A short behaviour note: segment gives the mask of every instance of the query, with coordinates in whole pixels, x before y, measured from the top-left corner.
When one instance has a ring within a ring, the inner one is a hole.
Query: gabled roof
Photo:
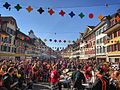
[[[30,38],[37,39],[37,38],[32,30],[30,30],[29,35]]]
[[[96,26],[87,26],[85,32],[84,33],[84,37],[88,36],[88,34],[90,34],[93,30],[95,27]]]
[[[94,26],[88,26],[89,28],[94,29],[96,27]]]
[[[11,16],[3,17],[1,16],[2,21],[4,22],[8,22],[10,20],[14,20],[16,28],[18,28],[17,23],[15,19],[16,18],[14,18]]]

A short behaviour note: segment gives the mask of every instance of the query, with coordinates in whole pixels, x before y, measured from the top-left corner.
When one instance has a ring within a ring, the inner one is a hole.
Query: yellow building
[[[104,32],[106,35],[107,33],[107,42],[106,43],[107,47],[107,51],[106,56],[107,54],[107,59],[112,62],[116,62],[120,61],[120,13],[115,13],[117,14],[112,15],[110,21],[110,27],[105,31]]]

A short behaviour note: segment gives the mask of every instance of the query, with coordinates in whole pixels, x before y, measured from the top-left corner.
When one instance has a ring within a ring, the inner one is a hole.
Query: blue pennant
[[[45,11],[40,7],[37,11],[41,14]]]
[[[10,9],[10,5],[11,6],[7,1],[3,6],[4,7],[7,9]]]
[[[72,19],[74,15],[75,17],[75,15],[72,10],[71,13],[68,14],[71,16]]]

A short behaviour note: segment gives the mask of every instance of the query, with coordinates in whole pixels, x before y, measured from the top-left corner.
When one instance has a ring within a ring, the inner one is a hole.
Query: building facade
[[[15,39],[16,31],[18,27],[17,26],[16,20],[12,17],[0,17],[1,22],[0,20],[0,27],[1,25],[0,30],[0,52],[2,56],[0,57],[3,58],[1,57],[5,55],[7,56],[8,55],[9,57],[9,58],[13,58],[12,55],[10,55],[8,54],[12,54],[16,53],[16,47],[14,43],[15,43]],[[8,58],[8,57],[4,57],[4,58]]]
[[[107,44],[106,42],[107,47],[107,51],[106,56],[107,54],[107,59],[111,62],[119,62],[120,60],[120,11],[118,11],[118,12],[112,15],[111,16],[110,23],[110,27],[108,27],[108,28],[105,32],[104,30],[105,35],[106,33],[108,38],[107,39]]]
[[[107,37],[107,34],[103,33],[105,30],[106,32],[106,30],[109,26],[109,21],[108,17],[110,16],[105,16],[99,24],[94,28],[96,37],[96,60],[102,60],[106,61],[107,59],[106,53],[107,51],[107,46],[105,45]]]
[[[95,59],[96,57],[96,55],[95,48],[96,50],[95,46],[96,48],[95,41],[96,41],[95,38],[96,38],[95,35],[95,31],[94,30],[95,26],[87,26],[86,30],[83,37],[84,38],[85,46],[85,54],[88,59]]]

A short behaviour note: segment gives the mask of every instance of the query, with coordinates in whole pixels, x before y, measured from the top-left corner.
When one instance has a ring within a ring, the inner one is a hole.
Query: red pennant
[[[90,13],[89,15],[89,19],[90,17],[91,19],[94,17],[93,13]]]
[[[49,9],[48,12],[51,16],[52,15],[55,13],[52,9]]]
[[[58,13],[62,16],[66,15],[64,14],[66,13],[62,10]]]

